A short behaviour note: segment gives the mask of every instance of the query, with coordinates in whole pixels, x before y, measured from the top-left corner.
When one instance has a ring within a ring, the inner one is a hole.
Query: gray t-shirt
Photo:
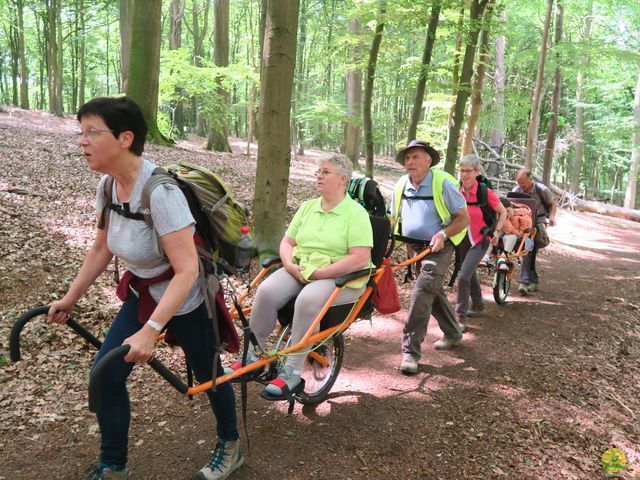
[[[158,237],[177,231],[195,223],[185,197],[179,188],[173,185],[160,185],[153,190],[150,200],[150,208],[154,229],[149,228],[145,221],[127,218],[109,210],[109,224],[107,240],[109,250],[124,262],[125,268],[140,278],[152,278],[164,272],[171,266],[159,248]],[[128,203],[130,212],[141,212],[141,196],[144,185],[157,166],[143,158],[143,165],[137,179]],[[187,314],[197,308],[204,301],[197,280],[175,315]],[[169,283],[168,279],[150,286],[149,291],[155,301],[159,302]],[[99,183],[95,204],[96,209],[99,214],[105,205],[104,186],[107,177],[103,176]],[[116,181],[114,181],[112,203],[122,205],[117,196]]]

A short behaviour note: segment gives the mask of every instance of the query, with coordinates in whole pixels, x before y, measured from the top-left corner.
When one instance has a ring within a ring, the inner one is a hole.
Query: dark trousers
[[[425,256],[422,261],[422,268],[412,292],[409,312],[404,324],[402,342],[402,349],[403,355],[412,357],[418,361],[421,357],[421,345],[426,333],[429,319],[433,314],[446,339],[460,339],[462,336],[452,308],[443,289],[445,278],[454,249],[453,244],[447,241],[443,250]]]
[[[101,436],[100,464],[124,468],[127,462],[128,436],[131,414],[129,398],[126,386],[126,380],[135,364],[119,360],[112,362],[104,376],[105,382],[101,387],[101,408],[97,415]],[[195,310],[187,314],[174,316],[167,327],[177,339],[183,349],[196,378],[200,382],[211,380],[213,359],[215,344],[212,322],[208,318],[204,303]],[[217,436],[226,441],[238,439],[234,390],[228,382],[217,387],[216,392],[207,392],[217,423]],[[107,353],[122,344],[123,340],[135,334],[142,326],[137,317],[137,298],[132,295],[130,300],[123,304],[112,324],[102,346],[95,359],[94,365]],[[222,366],[218,363],[217,375],[223,375]]]

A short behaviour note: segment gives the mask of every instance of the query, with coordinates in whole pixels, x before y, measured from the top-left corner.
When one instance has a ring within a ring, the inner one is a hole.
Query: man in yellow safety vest
[[[403,357],[400,369],[404,374],[416,373],[421,355],[421,344],[425,336],[430,315],[435,317],[444,335],[442,339],[434,343],[435,349],[450,349],[463,337],[451,306],[443,289],[444,280],[456,245],[464,238],[469,220],[465,199],[459,191],[457,180],[445,171],[432,169],[440,160],[440,154],[427,142],[413,140],[396,155],[396,160],[405,167],[407,174],[400,178],[395,187],[391,202],[392,214],[395,220],[394,231],[396,238],[409,244],[418,249],[428,247],[432,250],[422,261],[422,267],[412,292],[410,309],[404,324],[402,346]]]

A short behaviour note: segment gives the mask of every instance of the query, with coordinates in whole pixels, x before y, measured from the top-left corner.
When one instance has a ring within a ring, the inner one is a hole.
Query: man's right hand
[[[432,237],[430,241],[430,248],[433,253],[437,252],[443,249],[445,244],[445,242],[444,237],[439,233],[435,233]]]
[[[69,312],[71,312],[74,307],[76,302],[66,298],[67,297],[63,297],[63,298],[52,303],[52,304],[47,315],[45,316],[46,320],[50,321],[54,323],[62,324],[66,323],[69,318]]]

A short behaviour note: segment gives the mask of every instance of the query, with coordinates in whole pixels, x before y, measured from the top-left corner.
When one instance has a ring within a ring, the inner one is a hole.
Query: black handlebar
[[[21,359],[20,348],[20,336],[24,327],[29,321],[37,316],[47,314],[51,306],[40,306],[29,310],[19,317],[13,326],[10,335],[10,358],[12,362],[16,362]],[[102,346],[102,342],[82,326],[73,320],[69,319],[65,324],[72,329],[93,346],[98,349]]]
[[[130,345],[121,345],[106,354],[95,366],[90,374],[89,389],[89,405],[92,412],[99,410],[100,397],[99,393],[100,389],[101,379],[108,364],[120,358],[124,358],[130,349]],[[50,306],[41,306],[30,309],[20,316],[14,324],[10,333],[10,358],[13,363],[21,360],[20,345],[20,336],[24,327],[31,319],[48,313]],[[189,387],[157,359],[152,359],[147,363],[178,391],[183,394],[187,393]],[[102,346],[102,342],[86,329],[70,318],[65,324],[98,350]]]
[[[100,411],[101,401],[100,389],[103,381],[104,372],[105,372],[110,363],[124,358],[128,353],[130,349],[130,345],[124,344],[110,351],[101,359],[96,363],[91,372],[89,380],[89,409],[92,413]],[[183,382],[172,372],[157,359],[152,359],[147,363],[180,393],[186,394],[188,390],[188,386]]]

